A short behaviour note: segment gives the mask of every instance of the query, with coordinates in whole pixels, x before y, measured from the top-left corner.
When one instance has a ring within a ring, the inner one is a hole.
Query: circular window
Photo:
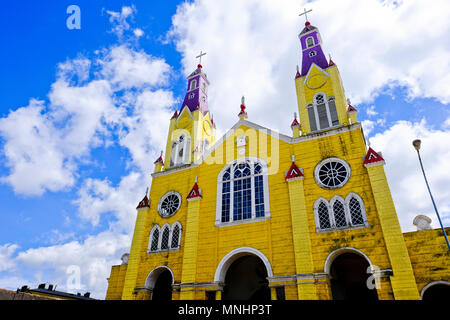
[[[179,193],[174,191],[171,191],[164,195],[160,200],[158,206],[158,210],[159,214],[163,217],[169,217],[176,213],[180,207],[181,205],[181,197]]]
[[[315,179],[318,185],[324,188],[332,189],[341,187],[346,184],[350,177],[350,166],[344,160],[337,158],[328,158],[319,163],[316,167],[314,173]]]

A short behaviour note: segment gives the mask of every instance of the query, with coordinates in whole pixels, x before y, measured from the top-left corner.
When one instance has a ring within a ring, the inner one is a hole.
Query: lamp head
[[[412,142],[412,143],[414,147],[418,152],[421,146],[421,140],[417,139]]]

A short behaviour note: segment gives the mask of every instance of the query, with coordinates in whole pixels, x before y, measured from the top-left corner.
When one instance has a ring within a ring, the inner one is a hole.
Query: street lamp
[[[439,214],[433,197],[427,180],[423,166],[419,151],[421,146],[421,140],[417,139],[412,142],[412,143],[417,152],[420,164],[427,187],[429,193],[439,222],[441,227],[448,247],[450,252],[450,244],[446,234],[446,232],[443,225]]]

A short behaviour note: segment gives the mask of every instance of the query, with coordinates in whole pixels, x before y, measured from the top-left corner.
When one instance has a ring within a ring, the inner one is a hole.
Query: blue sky
[[[5,44],[0,52],[1,75],[0,82],[0,261],[0,287],[16,288],[26,284],[34,286],[41,282],[57,283],[64,289],[67,266],[82,264],[80,291],[92,290],[98,298],[103,298],[111,264],[120,262],[120,255],[129,249],[135,216],[134,208],[150,183],[152,164],[164,146],[170,116],[184,95],[186,77],[196,66],[196,56],[201,49],[209,54],[201,61],[211,82],[209,104],[221,134],[237,121],[236,115],[227,111],[234,106],[237,115],[241,96],[245,93],[250,121],[290,134],[291,115],[297,110],[293,80],[300,55],[297,36],[304,22],[291,12],[301,12],[304,4],[287,0],[283,6],[275,6],[268,1],[193,1],[185,3],[177,1],[19,1],[7,3],[0,13],[0,36]],[[435,4],[443,10],[432,10],[417,0],[409,3],[371,0],[362,4],[352,0],[342,1],[340,6],[326,0],[307,3],[313,10],[308,19],[320,29],[326,52],[330,52],[341,73],[347,95],[358,110],[358,116],[373,147],[382,152],[387,161],[386,169],[403,230],[413,232],[412,219],[416,214],[427,214],[436,222],[410,141],[417,136],[423,140],[423,158],[445,225],[450,226],[450,168],[444,159],[450,155],[450,96],[448,34],[450,24],[441,12],[448,12],[448,4],[439,0]],[[68,30],[66,9],[71,3],[81,7],[81,30]],[[102,106],[94,112],[95,106],[78,99],[81,94]],[[350,8],[355,11],[354,17],[343,23],[345,12]],[[431,21],[435,27],[432,32],[422,32]],[[436,44],[430,48],[421,46],[421,42]],[[384,16],[384,22],[379,22],[377,16]]]

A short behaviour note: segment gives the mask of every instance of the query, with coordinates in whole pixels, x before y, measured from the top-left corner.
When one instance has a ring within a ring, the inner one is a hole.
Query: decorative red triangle
[[[155,164],[159,164],[157,163],[163,164],[162,154],[154,163]]]
[[[347,109],[347,112],[357,112],[356,108],[355,108],[351,105],[349,105]]]
[[[303,177],[303,174],[300,169],[296,166],[294,162],[293,162],[291,166],[286,175],[285,179],[288,180]]]
[[[329,64],[329,66],[333,66],[336,64],[331,60],[333,59],[330,59]]]
[[[295,118],[292,123],[291,126],[291,128],[297,126],[301,125],[300,124],[297,120],[296,118]]]
[[[148,208],[150,207],[149,200],[146,194],[145,196],[138,205],[136,209]]]
[[[192,189],[189,193],[187,199],[193,199],[201,197],[201,193],[197,183],[195,183]]]
[[[177,118],[178,117],[178,113],[177,110],[176,110],[171,119],[171,120]]]
[[[376,152],[370,147],[369,148],[365,157],[364,161],[364,165],[380,162],[384,162],[385,161],[383,157]]]
[[[299,71],[297,71],[295,78],[296,79],[301,77],[301,75]]]

